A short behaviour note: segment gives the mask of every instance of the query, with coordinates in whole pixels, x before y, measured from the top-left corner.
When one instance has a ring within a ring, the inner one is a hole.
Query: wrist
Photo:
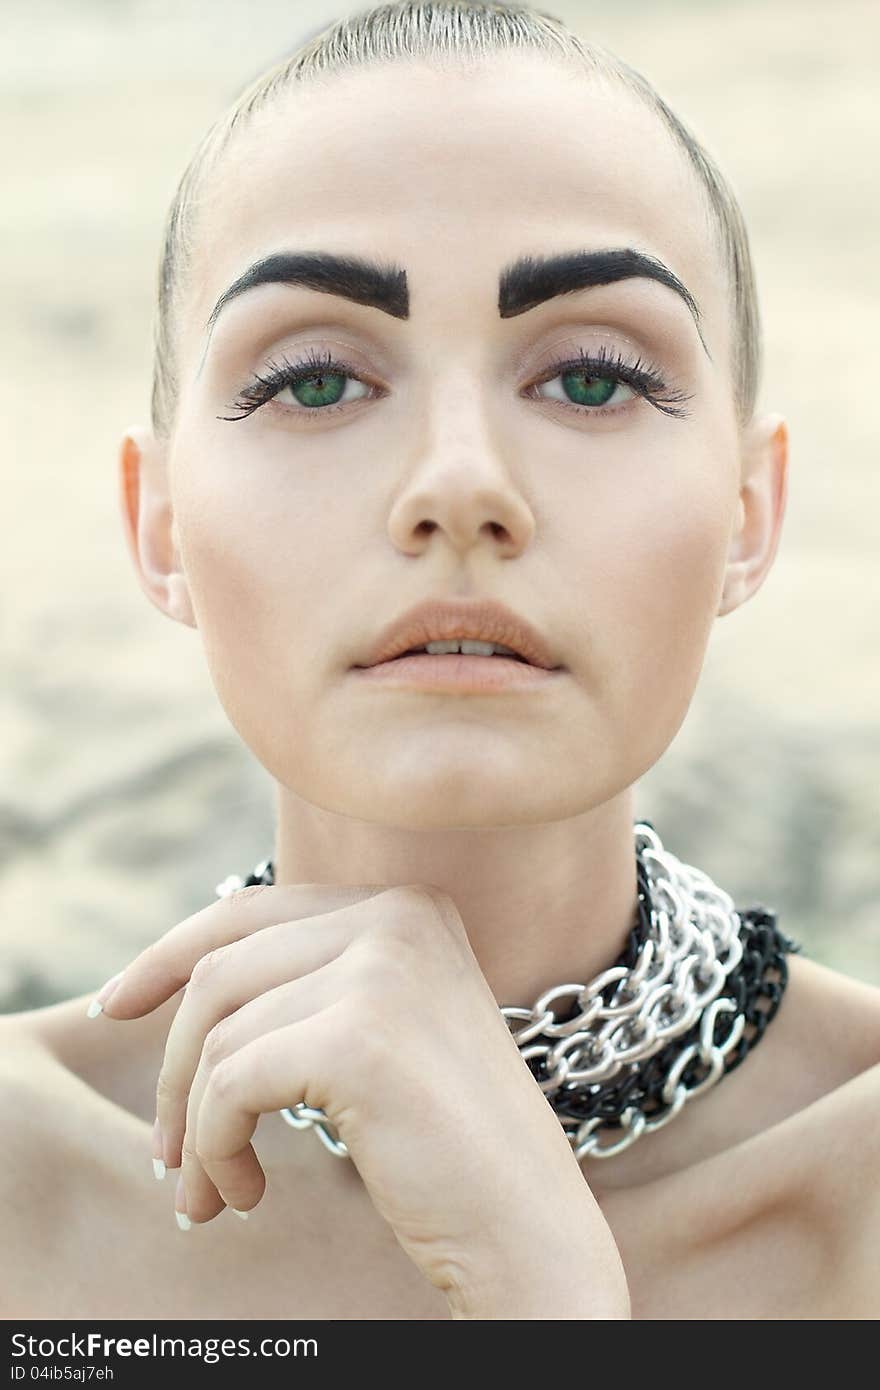
[[[448,1294],[447,1298],[452,1320],[632,1320],[628,1289],[624,1286],[615,1290],[607,1289],[586,1294],[573,1280],[563,1291],[545,1287],[533,1287],[525,1294],[514,1297],[507,1291],[487,1291],[485,1296],[463,1301]]]
[[[447,1291],[447,1303],[453,1320],[630,1320],[632,1315],[628,1288],[624,1276],[615,1272],[608,1280],[598,1281],[594,1270],[588,1271],[582,1262],[572,1268],[559,1267],[549,1272],[535,1271],[525,1284],[508,1278],[487,1279],[482,1283]]]
[[[612,1233],[587,1186],[576,1202],[549,1211],[531,1206],[524,1221],[495,1223],[490,1234],[464,1261],[456,1261],[455,1273],[444,1290],[453,1320],[556,1320],[631,1319],[630,1297],[624,1267]]]

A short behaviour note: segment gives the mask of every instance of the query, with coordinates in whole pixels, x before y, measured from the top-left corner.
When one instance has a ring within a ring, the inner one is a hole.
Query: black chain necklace
[[[801,953],[803,948],[778,928],[775,911],[758,905],[739,911],[743,949],[741,961],[728,976],[720,996],[732,1000],[736,1011],[720,1016],[720,1035],[713,1040],[721,1046],[733,1032],[738,1014],[745,1016],[745,1027],[740,1038],[725,1055],[724,1076],[736,1069],[761,1039],[766,1028],[778,1010],[788,979],[786,953]],[[636,1106],[650,1119],[661,1118],[671,1108],[661,1099],[667,1074],[680,1053],[698,1042],[701,1024],[698,1020],[692,1028],[648,1059],[632,1064],[629,1071],[614,1081],[591,1088],[591,1093],[560,1094],[555,1105],[558,1114],[580,1121],[601,1118],[599,1129],[617,1128],[627,1107]],[[637,922],[614,965],[632,968],[651,929],[651,889],[641,856],[637,860],[638,892]],[[708,1068],[697,1054],[685,1067],[680,1078],[689,1090],[704,1081]],[[540,1079],[540,1069],[531,1067],[535,1079]]]

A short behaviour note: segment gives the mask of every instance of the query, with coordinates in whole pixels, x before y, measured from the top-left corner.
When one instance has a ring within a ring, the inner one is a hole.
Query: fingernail
[[[90,1019],[96,1017],[103,1009],[124,971],[121,971],[105,983],[88,1006],[86,1017]]]
[[[247,1212],[232,1208],[231,1210],[235,1213],[234,1214],[244,1220],[248,1219],[249,1212]]]
[[[191,1226],[191,1222],[185,1210],[186,1202],[185,1188],[182,1175],[178,1180],[175,1196],[175,1215],[179,1228],[184,1231],[189,1230]],[[178,1208],[183,1207],[183,1210]]]
[[[153,1156],[152,1161],[154,1174],[157,1180],[163,1180],[166,1174],[166,1166],[163,1159],[163,1142],[158,1116],[154,1123],[152,1140],[153,1146]]]

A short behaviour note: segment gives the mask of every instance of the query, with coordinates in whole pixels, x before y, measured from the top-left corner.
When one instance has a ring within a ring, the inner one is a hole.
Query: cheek
[[[634,566],[626,572],[617,593],[617,615],[623,637],[612,649],[615,698],[614,727],[619,737],[618,752],[622,764],[630,767],[630,781],[642,776],[662,758],[684,723],[696,691],[720,596],[726,546],[726,527],[719,526],[717,516],[710,517],[696,509],[686,516],[664,515],[646,535],[642,534]]]
[[[723,463],[710,459],[690,467],[684,462],[663,471],[663,486],[645,480],[622,497],[620,491],[581,510],[589,524],[578,540],[580,557],[571,571],[580,575],[581,611],[580,649],[585,663],[584,680],[589,686],[591,669],[597,674],[593,694],[604,703],[610,723],[632,732],[640,728],[662,751],[680,726],[696,687],[721,595],[734,504]]]
[[[654,531],[643,542],[644,569],[641,581],[635,576],[628,598],[638,604],[642,659],[640,669],[643,680],[649,682],[659,715],[664,704],[677,729],[698,681],[721,592],[729,530],[728,515],[722,506],[701,505],[697,498],[686,511],[671,510],[656,519]],[[630,690],[632,697],[645,691]]]
[[[358,633],[353,630],[353,586],[357,585],[355,561],[366,524],[362,508],[340,506],[338,474],[315,470],[305,477],[282,460],[269,470],[263,457],[250,458],[246,449],[224,450],[222,442],[206,461],[205,450],[181,452],[175,475],[174,502],[182,560],[210,676],[220,703],[239,736],[272,775],[289,784],[310,783],[316,759],[325,758],[339,715],[334,701],[340,667]]]
[[[318,551],[323,525],[280,498],[256,487],[229,486],[215,476],[211,487],[194,483],[179,487],[175,500],[181,554],[200,635],[213,683],[227,714],[249,743],[247,724],[264,717],[275,690],[276,709],[282,677],[307,675],[308,663],[294,660],[315,609],[317,588],[326,581],[326,562]]]

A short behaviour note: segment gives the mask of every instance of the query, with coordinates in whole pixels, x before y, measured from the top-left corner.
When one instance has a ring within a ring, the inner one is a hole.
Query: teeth
[[[503,645],[469,639],[430,642],[426,646],[426,651],[430,654],[449,654],[461,652],[463,654],[489,656],[496,653],[515,657],[519,655],[510,648]]]

